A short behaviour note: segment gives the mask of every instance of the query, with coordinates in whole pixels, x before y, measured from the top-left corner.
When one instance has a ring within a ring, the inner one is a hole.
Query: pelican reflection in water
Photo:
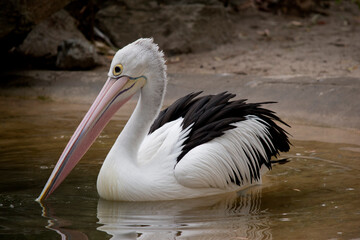
[[[100,199],[97,206],[97,217],[99,226],[97,230],[102,231],[110,235],[109,239],[178,239],[187,238],[222,239],[272,239],[271,230],[269,224],[269,217],[261,209],[261,187],[254,187],[240,192],[202,198],[169,201],[127,202],[111,201]],[[92,233],[78,231],[73,229],[76,223],[66,219],[66,216],[61,216],[61,207],[52,210],[49,204],[46,208],[46,217],[50,219],[47,228],[51,229],[62,235],[62,239],[87,239],[86,234],[90,238],[94,234],[91,228]],[[59,212],[58,217],[53,213]],[[69,217],[74,219],[74,215]]]

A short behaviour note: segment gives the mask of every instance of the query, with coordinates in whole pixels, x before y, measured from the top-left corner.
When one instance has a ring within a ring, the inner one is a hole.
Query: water
[[[276,166],[265,178],[263,185],[254,187],[239,193],[191,200],[156,202],[110,202],[99,199],[96,190],[96,178],[102,162],[123,125],[129,113],[119,115],[108,125],[78,166],[55,193],[42,205],[34,201],[39,194],[64,147],[87,109],[87,105],[61,104],[46,100],[32,100],[9,98],[1,98],[0,117],[0,239],[240,239],[360,239],[360,151],[359,142],[349,143],[327,143],[316,141],[305,141],[293,140],[292,150],[283,156],[292,159],[288,164]]]

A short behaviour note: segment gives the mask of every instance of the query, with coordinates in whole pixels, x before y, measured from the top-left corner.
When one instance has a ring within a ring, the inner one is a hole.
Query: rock
[[[192,4],[172,3],[165,5],[150,4],[154,2],[147,2],[150,6],[145,9],[139,5],[138,7],[134,7],[134,4],[128,4],[132,8],[123,5],[114,3],[100,9],[96,15],[96,24],[98,28],[108,36],[117,47],[121,47],[141,37],[153,37],[163,50],[170,54],[197,52],[213,49],[218,45],[228,42],[232,37],[234,31],[226,10],[221,3],[208,5],[196,3]]]
[[[81,32],[77,29],[75,19],[68,14],[65,10],[60,10],[52,15],[47,19],[38,24],[28,35],[23,42],[18,48],[17,50],[25,55],[30,57],[41,58],[43,57],[48,58],[52,58],[56,57],[57,53],[57,48],[64,40],[69,39],[80,39],[86,41],[86,39]]]
[[[94,68],[97,64],[97,56],[96,51],[94,46],[88,42],[80,39],[69,39],[62,42],[62,43],[58,48],[58,52],[56,62],[56,67],[63,69],[89,69]]]
[[[58,64],[56,63],[58,56],[58,46],[62,45],[64,41],[71,39],[75,39],[81,44],[76,44],[73,46],[82,46],[79,51],[87,55],[87,56],[82,58],[88,58],[88,55],[93,57],[93,53],[89,50],[84,49],[94,49],[91,44],[77,28],[75,19],[64,10],[60,10],[52,15],[47,19],[38,24],[28,35],[20,46],[16,50],[18,54],[23,55],[37,65],[44,66],[53,67]],[[95,64],[88,60],[85,68],[91,67]],[[72,67],[63,67],[67,69]],[[75,64],[77,69],[78,65]]]
[[[50,1],[46,0],[26,1],[2,0],[0,2],[0,52],[5,52],[9,49],[21,43],[26,36],[27,33],[32,29],[34,25],[38,23],[42,20],[48,17],[55,12],[56,12],[68,4],[71,0],[56,0]]]

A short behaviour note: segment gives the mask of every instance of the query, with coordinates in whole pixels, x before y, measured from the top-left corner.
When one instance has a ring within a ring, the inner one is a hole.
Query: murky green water
[[[353,239],[360,238],[360,146],[355,144],[326,143],[313,141],[293,141],[293,147],[290,153],[282,155],[291,158],[291,163],[277,166],[268,175],[262,185],[237,194],[179,201],[155,202],[110,202],[99,199],[96,190],[96,179],[101,163],[124,123],[124,118],[118,116],[117,120],[111,122],[78,166],[61,186],[42,207],[34,200],[42,189],[52,169],[63,149],[86,110],[88,106],[63,104],[37,100],[28,100],[0,98],[0,239],[239,239]]]

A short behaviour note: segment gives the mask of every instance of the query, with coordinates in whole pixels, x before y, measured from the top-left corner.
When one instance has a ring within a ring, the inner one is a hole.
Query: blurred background
[[[360,21],[359,0],[183,0],[179,1],[171,0],[148,1],[142,0],[110,0],[106,1],[90,0],[56,0],[52,1],[38,0],[25,1],[5,0],[0,2],[0,34],[1,68],[6,70],[13,69],[92,69],[98,66],[107,66],[116,50],[141,37],[153,37],[167,55],[169,64],[176,64],[169,70],[200,72],[230,72],[242,75],[275,75],[304,73],[317,76],[324,75],[360,75],[359,65],[360,57],[360,40],[359,29]],[[271,66],[274,58],[282,67]],[[206,57],[202,53],[210,53]]]

